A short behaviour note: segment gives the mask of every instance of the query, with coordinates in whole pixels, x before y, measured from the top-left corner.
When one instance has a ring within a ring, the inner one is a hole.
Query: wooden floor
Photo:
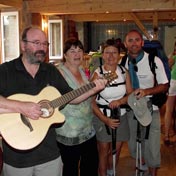
[[[158,171],[158,175],[156,176],[176,176],[176,146],[168,147],[167,147],[163,144],[161,144],[161,167]],[[117,171],[118,172],[117,176],[135,176],[135,160],[130,157],[128,150],[128,149],[126,142],[124,146],[123,146],[119,162],[119,165]]]
[[[159,170],[158,171],[158,175],[156,176],[176,176],[176,143],[175,145],[167,146],[163,143],[163,138],[164,134],[162,132],[161,137],[161,166]],[[120,156],[119,165],[117,169],[117,176],[135,176],[135,160],[130,157],[128,149],[127,143],[125,143],[122,149],[121,155]],[[162,121],[163,121],[161,118],[161,123],[162,127],[163,125]],[[147,175],[147,173],[143,174],[146,175]]]

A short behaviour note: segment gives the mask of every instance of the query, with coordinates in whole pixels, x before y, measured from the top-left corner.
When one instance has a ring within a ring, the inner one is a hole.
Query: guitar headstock
[[[109,71],[108,72],[103,74],[104,79],[105,79],[109,82],[106,84],[110,85],[115,82],[115,81],[118,77],[119,76],[115,73],[117,72],[113,72]]]

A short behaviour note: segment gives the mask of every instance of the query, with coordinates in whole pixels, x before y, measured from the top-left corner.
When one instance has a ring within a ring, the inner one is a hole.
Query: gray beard
[[[43,62],[44,62],[46,55],[46,53],[44,51],[40,50],[39,51],[35,51],[37,52],[31,54],[27,53],[27,59],[30,64],[39,64]],[[36,56],[39,54],[40,54],[40,56]]]

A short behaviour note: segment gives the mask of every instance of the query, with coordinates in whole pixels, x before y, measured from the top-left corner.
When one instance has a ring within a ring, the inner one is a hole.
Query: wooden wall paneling
[[[64,16],[63,19],[63,40],[64,42],[67,37],[68,39],[68,28],[67,25],[68,27],[67,23],[68,21],[67,16]]]
[[[32,13],[31,16],[31,25],[36,26],[41,28],[42,26],[42,15],[39,13]]]
[[[76,30],[76,25],[75,21],[69,20],[68,21],[68,38],[72,38],[73,37],[78,39],[78,32]]]

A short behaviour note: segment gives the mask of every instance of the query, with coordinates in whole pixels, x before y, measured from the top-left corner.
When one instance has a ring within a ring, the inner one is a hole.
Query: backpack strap
[[[102,76],[103,74],[103,70],[102,65],[99,66],[100,72],[99,72]]]
[[[127,82],[125,81],[123,82],[110,84],[109,87],[114,87],[125,84]],[[126,73],[125,70],[126,69],[122,66],[118,64],[119,68],[121,69],[121,73],[124,74]],[[104,74],[103,71],[102,65],[100,65],[99,68],[100,71],[98,72],[103,75]],[[125,80],[125,75],[124,78]]]
[[[103,63],[102,57],[99,57],[99,60],[100,66],[104,64]]]
[[[123,67],[121,64],[118,64],[119,68],[121,69],[121,73],[123,74],[127,73],[125,71],[124,65]],[[103,74],[103,70],[102,65],[99,66],[100,72],[98,73]]]
[[[117,65],[120,67],[122,75],[123,74],[127,73],[125,71],[124,65],[123,67],[121,64],[120,64]]]
[[[127,59],[127,54],[125,54],[122,58],[120,64],[121,66],[125,67],[125,66]]]
[[[152,72],[154,76],[155,83],[155,85],[157,80],[156,79],[156,73],[155,69],[157,68],[155,61],[154,62],[155,55],[154,55],[151,53],[150,52],[148,57],[149,61],[149,65]]]
[[[156,80],[156,74],[155,70],[157,67],[155,62],[154,61],[155,55],[151,53],[150,52],[148,57],[149,61],[149,65],[151,70],[154,75],[154,76]],[[122,57],[120,64],[120,66],[126,67],[125,66],[127,59],[127,53],[126,55]]]

